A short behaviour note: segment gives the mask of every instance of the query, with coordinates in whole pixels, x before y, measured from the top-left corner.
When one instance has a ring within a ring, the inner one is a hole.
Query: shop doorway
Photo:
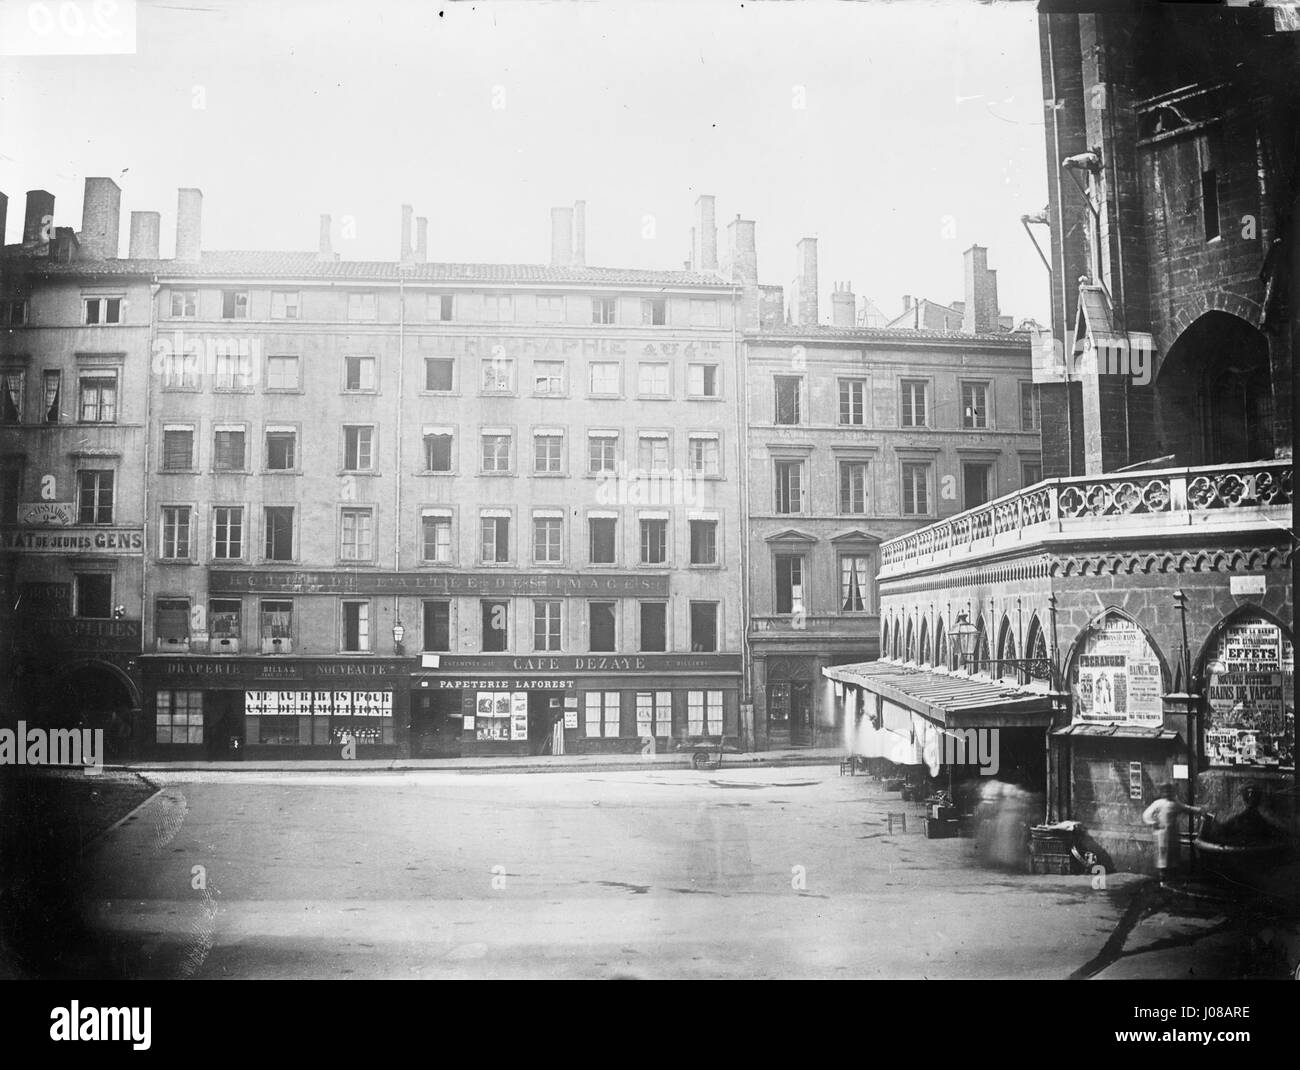
[[[768,744],[771,749],[811,746],[812,740],[812,683],[808,681],[778,681],[767,684],[767,714]]]
[[[203,696],[204,743],[208,758],[212,760],[221,760],[237,757],[245,742],[243,700],[242,693],[231,691],[208,691]]]
[[[411,757],[424,758],[460,757],[462,751],[462,714],[461,693],[457,691],[433,691],[418,689],[411,694]]]
[[[51,728],[75,728],[104,731],[104,760],[122,760],[131,754],[133,711],[139,708],[139,700],[115,669],[99,662],[86,662],[71,667],[60,679],[58,688],[54,689],[55,699],[38,717],[42,724]]]
[[[528,727],[529,753],[535,755],[555,753],[563,753],[562,745],[563,701],[560,692],[533,691],[528,693]],[[560,751],[555,751],[556,737],[555,725],[562,725],[559,733]]]

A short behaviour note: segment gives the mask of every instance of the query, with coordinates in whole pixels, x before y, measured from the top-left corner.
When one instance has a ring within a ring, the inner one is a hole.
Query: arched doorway
[[[50,726],[104,731],[105,757],[110,760],[126,757],[130,752],[134,726],[134,716],[140,709],[140,698],[133,682],[119,669],[106,663],[92,660],[73,663],[60,676],[52,689],[54,701],[45,705]]]
[[[1220,464],[1267,459],[1274,457],[1273,396],[1267,339],[1262,332],[1235,315],[1213,310],[1199,317],[1176,339],[1162,363],[1156,383],[1158,425],[1162,451],[1175,454],[1178,465]]]

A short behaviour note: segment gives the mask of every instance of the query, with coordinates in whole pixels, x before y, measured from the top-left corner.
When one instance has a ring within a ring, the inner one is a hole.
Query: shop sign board
[[[669,592],[669,576],[616,573],[587,573],[583,574],[490,572],[470,573],[434,572],[292,571],[258,571],[211,569],[208,574],[209,592],[215,594],[262,593],[293,595],[330,594],[492,595],[555,595],[666,596]]]
[[[70,526],[45,529],[35,528],[0,530],[0,551],[20,551],[25,554],[51,554],[56,555],[79,554],[140,556],[143,551],[143,529],[83,527]]]
[[[70,502],[40,501],[42,502],[24,503],[20,506],[19,523],[25,526],[70,526],[76,523],[77,515],[76,503]]]

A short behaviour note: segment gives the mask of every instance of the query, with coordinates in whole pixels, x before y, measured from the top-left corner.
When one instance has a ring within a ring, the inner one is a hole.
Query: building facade
[[[3,378],[0,430],[0,644],[7,667],[0,685],[0,703],[7,724],[20,717],[41,726],[104,729],[109,756],[123,755],[129,744],[129,725],[141,717],[142,699],[136,659],[141,651],[144,588],[145,494],[141,465],[147,434],[152,299],[149,269],[100,271],[98,258],[109,243],[117,247],[117,187],[108,179],[88,179],[83,231],[54,226],[54,197],[42,189],[27,193],[22,238],[0,252],[0,362]],[[3,242],[6,199],[0,194],[0,246]]]
[[[134,390],[104,440],[142,492],[113,513],[114,523],[135,522],[134,573],[118,570],[132,597],[92,605],[75,594],[49,611],[54,618],[139,621],[131,663],[134,753],[155,757],[391,755],[637,751],[697,735],[739,739],[743,629],[740,397],[733,290],[716,272],[615,270],[585,266],[585,205],[555,211],[550,265],[448,265],[427,263],[427,226],[404,208],[400,256],[392,262],[343,262],[331,251],[328,218],[316,253],[212,253],[201,250],[201,193],[180,191],[175,259],[158,260],[156,224],[119,260],[115,241],[44,269],[28,300],[34,323],[73,324],[100,291],[131,298]],[[24,454],[13,441],[52,441],[59,432],[29,427],[41,384],[28,373],[9,458]],[[50,563],[10,542],[10,584],[47,583]],[[43,457],[31,446],[13,501],[24,507]],[[6,367],[24,367],[14,347],[35,351],[31,326],[11,333]],[[107,344],[88,335],[74,345],[103,354]],[[55,567],[72,584],[81,559]],[[62,513],[41,517],[63,539]],[[80,449],[89,441],[83,419],[72,433]],[[115,353],[131,328],[114,322]]]
[[[1032,381],[1030,335],[1003,330],[996,309],[996,287],[980,246],[966,252],[969,305],[987,314],[967,330],[864,329],[853,326],[854,296],[844,287],[834,289],[832,326],[818,324],[815,284],[794,287],[797,323],[761,327],[744,338],[747,385],[749,647],[757,749],[802,745],[839,746],[844,733],[823,668],[873,659],[880,653],[880,606],[877,582],[882,541],[1040,480],[1038,397]],[[816,245],[806,238],[799,247],[799,268],[816,278]]]
[[[856,739],[873,748],[908,736],[893,752],[940,771],[937,742],[970,729],[999,731],[1004,771],[1045,795],[1044,817],[1082,822],[1084,842],[1108,867],[1153,870],[1153,844],[1140,815],[1169,781],[1185,800],[1225,817],[1240,809],[1243,786],[1259,788],[1265,810],[1295,835],[1291,407],[1288,209],[1295,197],[1296,37],[1267,7],[1208,12],[1149,6],[1122,14],[1074,15],[1044,3],[1040,17],[1047,123],[1053,266],[1053,337],[1042,339],[1035,371],[1043,412],[1044,482],[882,544],[882,660],[828,673],[838,688]],[[1209,33],[1217,43],[1211,54],[1198,45]]]

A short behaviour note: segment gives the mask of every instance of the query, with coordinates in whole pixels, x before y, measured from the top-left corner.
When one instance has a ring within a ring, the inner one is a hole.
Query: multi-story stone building
[[[7,200],[0,194],[0,369],[0,642],[0,705],[7,724],[19,718],[46,726],[102,728],[112,756],[126,750],[128,725],[140,716],[141,700],[136,660],[140,652],[144,575],[145,488],[139,460],[145,450],[151,331],[151,267],[102,259],[117,254],[120,192],[111,179],[86,179],[82,231],[54,225],[54,197],[42,189],[28,192],[21,241],[4,246]],[[137,213],[132,216],[132,238],[158,224],[155,214]]]
[[[426,224],[404,210],[400,257],[392,262],[347,262],[332,253],[328,218],[314,253],[214,253],[201,251],[201,194],[187,189],[179,197],[176,258],[158,260],[156,222],[127,259],[115,259],[116,241],[65,265],[31,302],[52,323],[72,314],[53,305],[56,287],[66,289],[68,309],[90,301],[90,280],[139,289],[131,307],[141,326],[131,397],[134,440],[113,432],[118,459],[148,491],[132,506],[141,572],[125,605],[142,623],[136,749],[155,756],[232,753],[334,754],[350,743],[369,755],[641,749],[687,735],[738,736],[743,620],[740,406],[733,288],[714,272],[617,270],[585,266],[585,205],[555,211],[550,265],[428,264]],[[41,566],[22,557],[21,580],[35,579]],[[23,390],[33,408],[40,385],[29,375]],[[102,354],[102,341],[77,342]]]
[[[1109,14],[1062,14],[1045,8],[1040,16],[1052,235],[1053,326],[1037,361],[1047,481],[882,544],[882,660],[826,673],[841,687],[859,745],[881,754],[894,738],[922,743],[969,728],[1000,730],[1004,770],[1047,792],[1046,816],[1081,821],[1088,841],[1105,864],[1145,871],[1155,864],[1141,813],[1168,780],[1190,801],[1227,817],[1247,781],[1261,789],[1264,809],[1295,829],[1290,320],[1288,210],[1296,195],[1296,35],[1272,8],[1177,10],[1165,4]]]
[[[1038,397],[1032,381],[1030,335],[1006,330],[997,309],[996,282],[981,246],[965,253],[966,317],[961,330],[871,329],[855,327],[855,297],[847,285],[833,287],[831,325],[818,317],[817,240],[805,237],[799,244],[789,321],[777,320],[771,288],[760,288],[760,319],[745,334],[749,627],[750,680],[754,709],[754,745],[760,749],[793,745],[839,746],[844,734],[821,669],[875,658],[880,651],[877,576],[881,541],[1040,480]],[[732,260],[747,270],[738,281],[752,292],[758,280],[753,258],[734,254]]]

